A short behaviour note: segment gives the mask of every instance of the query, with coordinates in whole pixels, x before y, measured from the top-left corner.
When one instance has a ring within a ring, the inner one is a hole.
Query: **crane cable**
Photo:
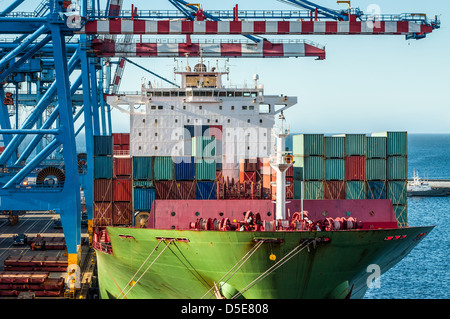
[[[240,291],[234,295],[231,299],[236,299],[260,281],[267,277],[270,274],[292,258],[306,248],[312,243],[316,241],[314,240],[308,240],[304,242],[303,242],[297,246],[293,249],[285,256],[259,276]],[[299,250],[298,249],[303,246],[305,246]]]

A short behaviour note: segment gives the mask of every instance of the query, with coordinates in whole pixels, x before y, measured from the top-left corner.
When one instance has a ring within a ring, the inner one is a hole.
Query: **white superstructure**
[[[192,69],[187,65],[185,70],[174,72],[181,76],[181,86],[177,88],[157,88],[150,85],[142,85],[141,95],[129,95],[109,96],[107,102],[112,106],[124,110],[129,110],[130,118],[130,156],[191,156],[191,139],[195,136],[216,136],[216,162],[222,162],[223,175],[228,175],[226,170],[237,170],[241,158],[269,157],[273,150],[274,140],[271,131],[275,123],[275,115],[297,103],[297,98],[284,96],[264,95],[263,86],[258,84],[258,75],[253,76],[254,83],[253,87],[230,88],[223,85],[222,78],[227,72],[218,71],[218,67],[213,67],[208,70],[202,60]]]

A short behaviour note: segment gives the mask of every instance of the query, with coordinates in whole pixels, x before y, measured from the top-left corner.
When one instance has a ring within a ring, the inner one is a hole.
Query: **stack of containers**
[[[381,136],[373,136],[373,135],[366,138],[367,145],[366,158],[366,170],[367,192],[367,199],[387,199],[386,184],[386,173],[387,149],[386,138]]]
[[[372,136],[385,138],[387,143],[387,151],[386,172],[387,178],[386,182],[387,198],[392,200],[393,205],[399,227],[404,227],[408,225],[407,216],[407,132],[383,132],[381,133],[373,133]]]
[[[186,156],[182,157],[173,157],[174,165],[174,175],[175,181],[174,185],[175,199],[188,200],[195,199],[195,194],[196,186],[195,179],[195,165],[194,158],[190,156]]]
[[[325,159],[324,155],[325,151],[323,134],[301,134],[293,136],[293,149],[294,163],[293,167],[294,193],[294,199],[301,199],[302,195],[302,181],[303,183],[304,194],[303,199],[324,199],[324,171]]]
[[[166,200],[175,199],[175,195],[174,180],[174,162],[171,156],[154,156],[153,159],[153,176],[155,191],[155,199],[162,199]]]
[[[121,150],[117,155],[113,155],[113,192],[112,215],[112,221],[113,225],[131,225],[133,213],[132,200],[132,158],[128,155],[124,155],[129,147],[129,134],[113,134],[113,148],[119,146],[120,146]],[[117,154],[117,151],[113,150],[114,153]]]
[[[346,134],[345,136],[345,199],[367,199],[366,178],[366,134]]]
[[[132,161],[133,165],[132,172],[133,170],[133,210],[136,212],[150,212],[153,202],[155,198],[155,190],[153,180],[153,158],[149,156],[142,156],[140,157],[133,157]]]
[[[324,181],[324,199],[345,199],[345,185],[344,181],[345,173],[345,163],[344,159],[345,155],[345,137],[341,136],[332,136],[328,137],[324,137],[325,152],[324,169],[325,180]]]
[[[93,215],[93,226],[108,226],[112,225],[112,213],[113,191],[113,147],[112,136],[93,136],[94,152],[94,167],[93,196],[94,201],[93,206],[94,206]]]
[[[195,176],[196,184],[195,199],[206,200],[213,199],[217,199],[216,170],[216,140],[214,136],[196,136],[192,138],[192,154],[195,164]]]

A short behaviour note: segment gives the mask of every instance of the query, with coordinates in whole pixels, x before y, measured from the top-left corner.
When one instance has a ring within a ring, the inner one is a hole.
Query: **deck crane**
[[[164,43],[149,44],[137,42],[136,51],[129,50],[134,46],[128,43],[119,51],[114,39],[113,51],[100,52],[106,37],[122,34],[135,35],[156,35],[162,38],[170,35],[191,36],[200,35],[205,36],[230,35],[238,36],[297,35],[336,35],[340,34],[363,35],[403,35],[414,38],[421,38],[439,27],[439,20],[428,20],[425,15],[410,14],[396,15],[380,15],[380,25],[366,23],[370,17],[357,14],[355,19],[343,10],[331,11],[307,1],[295,1],[304,5],[305,10],[237,10],[213,10],[207,11],[185,5],[184,1],[169,1],[178,10],[138,10],[134,8],[131,13],[109,5],[105,11],[98,7],[99,1],[81,0],[80,10],[72,10],[70,1],[54,0],[43,0],[34,12],[24,13],[14,11],[25,0],[16,0],[8,7],[0,10],[0,35],[19,35],[20,41],[0,44],[0,77],[26,63],[27,59],[43,53],[51,53],[54,58],[53,65],[44,68],[56,70],[55,79],[36,103],[33,112],[16,127],[11,125],[8,113],[0,112],[0,124],[5,148],[0,157],[0,210],[53,211],[60,213],[70,263],[79,263],[80,227],[80,186],[83,186],[87,202],[92,200],[93,184],[93,136],[104,134],[104,119],[108,119],[107,110],[101,105],[104,88],[101,84],[104,65],[100,64],[100,58],[124,56],[172,57],[180,54]],[[262,54],[256,54],[252,57],[270,57],[293,56],[285,54],[288,42],[256,41],[252,43],[237,42],[234,48],[226,48],[225,43],[215,42],[215,51],[210,53],[213,57],[246,57],[250,49],[262,47]],[[62,146],[64,182],[50,188],[30,184],[24,185],[23,181],[37,172],[52,154]],[[75,124],[76,119],[84,119],[82,127],[85,133],[87,164],[80,172],[78,163]],[[24,155],[19,148],[25,138],[47,136],[50,142],[32,157]],[[77,112],[73,112],[73,96],[82,87],[82,106]],[[180,46],[191,55],[198,51],[193,49],[203,43],[191,41]],[[56,105],[45,122],[41,124],[37,121],[58,96]],[[324,54],[323,48],[311,46],[312,56]],[[4,102],[5,91],[3,83],[0,87],[0,102]],[[61,125],[52,125],[57,117]],[[301,56],[298,49],[292,53]],[[76,77],[75,70],[82,70]],[[16,160],[23,157],[24,163]],[[78,39],[75,43],[68,39]]]

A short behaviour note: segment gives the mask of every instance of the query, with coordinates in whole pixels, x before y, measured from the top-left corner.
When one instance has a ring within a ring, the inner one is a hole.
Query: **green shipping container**
[[[325,180],[344,180],[345,172],[345,163],[344,159],[325,159]]]
[[[367,155],[366,153],[367,158],[387,158],[386,139],[385,137],[367,137],[366,139],[366,143],[367,145],[366,149]]]
[[[362,156],[366,155],[366,135],[364,134],[346,134],[345,137],[345,155],[348,156],[356,156],[354,155]]]
[[[298,135],[294,135],[292,139],[293,149],[293,156],[324,156],[324,134],[300,134]]]
[[[295,180],[294,178],[294,182],[293,199],[301,199],[302,189],[302,181],[300,180]]]
[[[346,184],[345,189],[345,193],[346,199],[367,199],[367,194],[366,183],[363,181],[347,181]]]
[[[398,226],[399,227],[407,227],[408,225],[408,220],[407,205],[393,205],[394,210]]]
[[[213,159],[203,159],[201,160],[197,160],[196,163],[196,179],[200,181],[204,180],[205,181],[214,181],[216,178],[216,161]]]
[[[325,142],[325,157],[328,158],[343,158],[345,155],[345,138],[343,137],[331,136],[333,137],[326,137],[324,138]]]
[[[192,156],[200,158],[207,158],[216,156],[216,141],[215,137],[203,136],[199,136],[201,137],[192,137]]]
[[[94,159],[94,178],[97,179],[111,179],[113,174],[113,158],[110,156],[95,156]]]
[[[324,178],[324,158],[321,156],[308,156],[304,158],[304,167],[303,172],[304,176],[304,180],[323,180]]]
[[[407,181],[388,181],[387,187],[387,191],[388,199],[391,199],[393,204],[396,205],[406,205],[407,203]]]
[[[406,180],[407,178],[407,157],[403,156],[389,156],[387,162],[387,174],[388,180]]]
[[[152,162],[152,157],[145,156],[143,157],[133,157],[133,179],[136,180],[149,180],[153,179],[152,168],[153,167]]]
[[[382,132],[380,133],[372,133],[372,136],[383,137],[387,138],[387,155],[390,156],[394,155],[405,156],[407,155],[407,132]]]
[[[314,199],[312,200],[320,199],[324,199],[324,186],[322,181],[305,181],[304,184],[304,188],[305,192],[304,199]]]
[[[303,172],[304,168],[304,157],[302,156],[294,156],[293,172],[293,176],[294,180],[297,180],[302,181],[304,176]]]
[[[381,181],[386,180],[386,159],[369,159],[369,157],[366,161],[366,179],[369,180],[377,180]]]
[[[153,158],[153,165],[154,179],[157,180],[172,180],[173,178],[174,164],[173,160],[171,156],[158,156]]]

